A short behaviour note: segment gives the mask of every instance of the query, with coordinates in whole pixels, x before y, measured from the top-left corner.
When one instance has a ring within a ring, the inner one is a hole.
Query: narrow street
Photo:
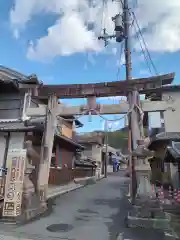
[[[107,179],[104,179],[96,183],[64,195],[55,199],[53,205],[52,209],[47,216],[41,217],[41,218],[26,225],[16,228],[11,232],[4,234],[13,236],[6,238],[10,240],[21,239],[58,239],[81,240],[121,240],[126,239],[131,240],[150,240],[163,239],[163,234],[155,231],[156,230],[138,229],[133,229],[125,228],[124,223],[124,219],[127,214],[127,211],[129,206],[128,201],[125,196],[127,192],[127,178],[122,177],[122,173],[110,174]],[[120,233],[124,233],[123,238],[119,236]],[[1,233],[1,239],[3,234]]]

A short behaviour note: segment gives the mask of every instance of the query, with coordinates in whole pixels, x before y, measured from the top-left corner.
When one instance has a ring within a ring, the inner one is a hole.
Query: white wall
[[[21,132],[23,133],[19,132],[13,132],[10,134],[9,149],[19,149],[23,148],[24,144],[24,137],[25,133]]]
[[[170,102],[171,101],[175,101],[174,102],[175,111],[173,111],[170,107],[169,109],[167,104],[167,109],[164,113],[164,120],[165,128],[166,132],[180,132],[180,93],[178,92],[166,92],[168,93],[163,93],[163,99],[167,100],[168,98]]]
[[[24,146],[24,137],[25,133],[17,132],[12,132],[11,134],[10,132],[10,137],[9,146],[8,150],[17,149],[22,149]],[[6,167],[8,167],[8,161],[6,161]]]
[[[11,133],[10,135],[9,146],[9,150],[12,149],[19,149],[23,148],[24,142],[24,133],[20,133],[16,132],[18,133],[14,132],[16,133]],[[4,157],[6,145],[6,140],[5,135],[8,135],[5,133],[0,133],[0,154],[1,152],[0,157],[0,167],[3,167],[4,161]]]
[[[102,158],[102,151],[101,147],[98,147],[98,145],[93,145],[92,148],[92,158],[96,160],[96,162],[101,162]]]

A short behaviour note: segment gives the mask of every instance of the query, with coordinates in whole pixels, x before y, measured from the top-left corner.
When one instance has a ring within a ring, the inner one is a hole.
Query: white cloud
[[[84,25],[82,20],[77,13],[70,13],[72,14],[67,14],[59,20],[52,27],[48,28],[48,35],[37,40],[36,44],[31,45],[28,50],[27,56],[30,58],[39,60],[48,58],[50,59],[55,56],[62,55],[70,55],[74,53],[74,52],[97,51],[101,49],[98,43],[94,33],[91,31],[87,31]]]
[[[102,16],[102,1],[98,0],[94,1],[93,7],[89,5],[87,0],[50,0],[52,1],[44,0],[37,0],[39,1],[31,0],[16,0],[15,3],[14,8],[11,9],[10,15],[10,19],[16,38],[18,37],[20,32],[25,28],[28,22],[32,19],[34,15],[40,14],[43,12],[48,12],[56,14],[59,14],[59,20],[55,22],[54,26],[49,27],[47,31],[48,32],[47,36],[44,36],[29,45],[27,57],[31,59],[42,60],[51,59],[57,56],[62,55],[69,55],[77,52],[100,51],[102,50],[102,44],[98,41],[97,36],[102,28],[101,24]],[[106,26],[108,33],[113,33],[113,24],[111,20],[112,16],[117,13],[116,5],[110,1],[108,2]],[[87,24],[90,23],[94,25],[94,29],[88,31]]]
[[[54,24],[54,25],[48,28],[48,34],[42,37],[29,45],[27,55],[29,58],[39,60],[52,59],[57,56],[64,55],[69,55],[78,52],[101,51],[103,48],[97,38],[103,27],[106,27],[108,33],[112,35],[114,26],[111,17],[115,15],[119,10],[116,1],[109,0],[105,12],[106,17],[102,18],[103,15],[102,6],[103,1],[99,0],[90,1],[86,0],[50,0],[15,0],[14,6],[10,12],[10,19],[12,28],[14,32],[14,37],[19,38],[20,34],[27,26],[28,22],[32,20],[35,15],[46,13],[50,13],[59,15],[59,19]],[[139,22],[140,27],[146,31],[143,34],[148,46],[149,50],[154,51],[163,51],[172,52],[180,50],[180,20],[179,16],[180,8],[180,0],[138,0],[138,7],[136,11],[136,15]],[[88,30],[87,23],[94,25],[93,30]],[[136,41],[135,46],[139,50],[139,45]],[[112,51],[115,55],[114,47]]]
[[[148,29],[144,34],[144,38],[150,51],[154,51],[163,52],[167,51],[168,52],[172,52],[180,50],[180,20],[179,16],[180,8],[180,1],[178,0],[142,0],[138,0],[139,5],[136,14],[140,27],[144,29]],[[136,46],[139,50],[139,45],[137,42]]]

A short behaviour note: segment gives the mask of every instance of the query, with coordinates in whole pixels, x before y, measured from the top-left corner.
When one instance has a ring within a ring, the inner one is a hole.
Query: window
[[[20,116],[21,108],[20,110],[21,103],[20,99],[4,99],[0,100],[0,119],[16,119],[20,118]]]
[[[52,155],[51,160],[51,167],[56,167],[57,166],[56,161],[56,149],[53,145]]]
[[[51,160],[51,167],[56,167],[56,159],[55,154],[53,154]]]
[[[57,167],[60,167],[61,169],[62,165],[62,148],[61,150],[58,144],[56,147],[56,154],[57,162],[56,163]]]

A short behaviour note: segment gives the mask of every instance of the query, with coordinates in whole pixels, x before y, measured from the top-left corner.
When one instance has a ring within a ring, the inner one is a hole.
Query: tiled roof
[[[156,135],[156,137],[157,140],[164,140],[168,139],[171,140],[176,139],[180,139],[180,133],[178,132],[163,132]]]
[[[0,132],[16,132],[20,131],[23,132],[24,130],[24,132],[37,129],[38,128],[34,126],[30,126],[28,127],[24,126],[24,123],[20,122],[0,122]]]
[[[0,66],[0,79],[1,89],[1,93],[5,91],[6,92],[17,92],[21,91],[20,84],[23,88],[28,85],[29,86],[31,85],[40,87],[42,84],[42,82],[40,82],[35,74],[34,74],[27,76],[14,70],[7,68],[1,65]],[[34,94],[37,94],[37,88],[34,87],[33,91],[35,91]]]
[[[35,74],[33,74],[29,76],[27,76],[12,69],[5,67],[1,65],[0,66],[0,80],[4,82],[12,82],[17,81],[22,83],[35,84],[41,84],[41,82],[40,82]]]
[[[75,163],[75,165],[78,166],[83,166],[94,167],[97,166],[93,163],[89,161],[86,161],[81,159],[77,160],[76,158]]]
[[[168,146],[167,149],[167,150],[171,155],[174,159],[178,159],[180,156],[173,147]]]
[[[171,153],[170,154],[175,160],[180,159],[180,142],[176,142],[172,141],[170,146],[167,146],[167,152]]]
[[[64,136],[57,134],[56,135],[56,136],[63,140],[64,140],[70,143],[78,148],[83,149],[84,149],[84,147],[78,143],[74,141],[73,140],[73,139],[68,138]]]
[[[178,132],[163,132],[158,134],[157,134],[153,137],[150,139],[150,142],[148,146],[149,149],[153,149],[157,142],[173,141],[180,141],[180,133]]]
[[[0,122],[0,132],[19,132],[36,131],[41,131],[44,130],[36,126],[30,126],[26,127],[23,122]],[[68,138],[60,135],[56,130],[55,132],[55,136],[56,136],[61,139],[70,143],[77,147],[78,148],[83,149],[85,148],[81,145],[77,143],[71,139]]]

